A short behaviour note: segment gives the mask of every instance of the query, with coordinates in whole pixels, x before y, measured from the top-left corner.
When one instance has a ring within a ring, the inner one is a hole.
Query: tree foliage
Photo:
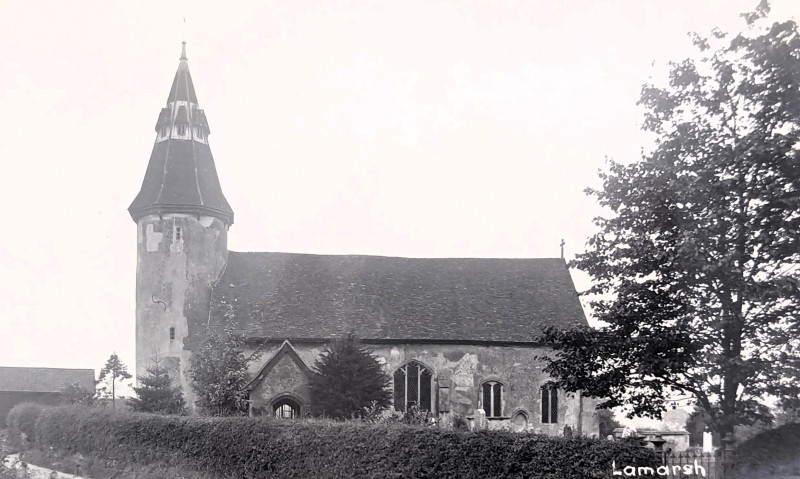
[[[379,414],[391,405],[390,379],[384,372],[381,364],[373,355],[372,351],[363,347],[355,336],[351,334],[343,338],[334,341],[314,364],[314,372],[309,385],[312,414],[325,416],[337,419],[359,418],[369,414]]]
[[[220,333],[209,331],[190,358],[190,375],[192,379],[191,386],[197,397],[195,404],[206,414],[216,416],[231,416],[247,414],[249,404],[245,387],[249,381],[247,364],[261,354],[257,351],[249,356],[245,356],[245,338],[231,327]]]
[[[601,438],[607,438],[608,436],[613,434],[614,429],[622,427],[621,423],[615,419],[614,411],[607,409],[601,409],[597,411],[597,415],[599,428],[599,434]]]
[[[180,386],[175,384],[167,367],[160,365],[160,361],[156,360],[154,365],[146,368],[146,374],[138,376],[139,386],[133,388],[136,393],[137,397],[131,399],[130,406],[134,411],[161,414],[181,414],[185,412],[185,401]]]
[[[613,214],[594,220],[600,230],[588,240],[587,247],[571,264],[593,276],[592,309],[608,327],[570,331],[547,330],[544,339],[557,344],[558,356],[546,367],[568,391],[582,390],[593,397],[607,398],[599,407],[629,406],[631,414],[660,417],[671,393],[690,394],[709,416],[712,428],[724,435],[733,432],[734,425],[766,418],[769,414],[761,398],[769,394],[788,401],[800,394],[800,334],[800,66],[800,36],[794,21],[760,27],[757,20],[769,11],[764,1],[756,12],[746,16],[750,29],[734,37],[715,30],[709,38],[693,37],[700,51],[697,58],[671,64],[668,85],[644,85],[640,102],[645,111],[643,129],[654,134],[655,144],[636,164],[611,163],[607,172],[601,172],[602,189],[586,190]]]
[[[95,392],[86,389],[76,382],[65,385],[59,391],[61,398],[61,402],[65,404],[76,404],[89,406],[93,404],[95,399]]]
[[[132,378],[132,375],[128,372],[125,364],[121,362],[121,361],[115,352],[110,356],[105,365],[101,370],[97,382],[110,381],[111,389],[112,407],[115,408],[116,388],[116,384],[118,380],[120,381]]]

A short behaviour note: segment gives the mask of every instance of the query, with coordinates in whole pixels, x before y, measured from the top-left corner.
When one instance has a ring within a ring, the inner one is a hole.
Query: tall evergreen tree
[[[127,367],[120,360],[115,352],[109,357],[104,367],[101,370],[99,375],[98,382],[101,382],[110,379],[112,403],[112,408],[115,408],[116,386],[117,381],[120,380],[131,379],[132,375],[127,371]]]
[[[565,389],[607,399],[601,407],[629,406],[632,414],[658,416],[666,409],[670,394],[690,395],[708,416],[711,427],[724,437],[733,434],[735,425],[751,423],[770,416],[763,399],[768,394],[787,402],[800,394],[800,133],[800,33],[792,20],[760,28],[760,21],[770,10],[765,0],[754,13],[745,16],[751,28],[733,38],[717,30],[708,38],[695,37],[699,58],[672,64],[668,85],[644,85],[640,102],[646,110],[643,127],[656,138],[655,146],[633,165],[614,163],[602,174],[603,188],[589,191],[612,214],[595,220],[600,231],[589,239],[586,252],[578,255],[573,265],[593,276],[594,312],[608,327],[561,332],[550,329],[543,339],[557,345],[558,355],[546,368]]]
[[[141,412],[147,412],[159,414],[182,414],[185,410],[185,401],[180,386],[175,384],[166,367],[160,365],[160,361],[156,360],[154,365],[147,368],[146,374],[138,377],[139,387],[134,387],[137,397],[131,399],[130,404],[133,410]]]
[[[373,414],[387,409],[391,404],[390,379],[384,372],[381,364],[373,355],[372,350],[362,347],[355,335],[351,334],[346,337],[333,342],[315,363],[313,375],[310,382],[311,410],[313,415],[322,415],[336,419],[343,419],[363,417],[368,413]]]

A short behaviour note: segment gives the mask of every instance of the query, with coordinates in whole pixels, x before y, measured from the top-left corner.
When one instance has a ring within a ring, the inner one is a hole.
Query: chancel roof
[[[564,259],[496,259],[408,258],[352,255],[322,255],[283,253],[251,253],[230,252],[226,269],[213,290],[211,304],[211,320],[217,327],[232,317],[239,331],[251,338],[287,339],[325,339],[354,332],[363,339],[383,340],[513,342],[534,342],[543,327],[550,325],[565,328],[586,324],[586,320]]]
[[[93,392],[95,388],[94,377],[94,370],[88,369],[39,368],[35,367],[0,367],[0,391],[31,392],[57,392],[66,386],[77,384],[88,391]]]

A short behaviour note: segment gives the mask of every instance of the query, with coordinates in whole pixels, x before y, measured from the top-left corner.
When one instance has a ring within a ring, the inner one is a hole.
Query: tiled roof
[[[212,293],[211,314],[215,325],[223,323],[226,312],[231,312],[241,332],[248,336],[276,339],[319,339],[346,334],[352,330],[363,339],[522,342],[535,341],[542,327],[549,325],[564,327],[586,324],[586,320],[564,259],[433,259],[366,256],[343,256],[279,253],[244,253],[230,252],[226,269]]]
[[[214,216],[222,220],[229,225],[233,223],[233,212],[222,192],[210,147],[206,142],[183,139],[170,138],[156,141],[148,165],[140,191],[128,209],[134,221],[151,214],[182,213]],[[156,127],[171,123],[169,103],[176,101],[190,101],[193,105],[192,111],[197,115],[201,125],[207,124],[207,120],[202,110],[196,109],[197,101],[188,68],[184,43],[178,71],[169,96],[168,107],[161,110]],[[187,107],[181,104],[176,113],[175,123],[188,124],[190,120]]]
[[[157,132],[159,128],[164,125],[169,126],[171,123],[171,115],[170,117],[171,112],[169,108],[162,108],[159,115],[155,128]]]
[[[222,191],[209,145],[191,140],[171,139],[155,143],[140,191],[128,209],[135,222],[145,215],[173,212],[205,214],[220,218],[229,224],[233,224],[233,212]]]
[[[50,392],[56,392],[68,385],[76,383],[87,390],[94,391],[95,387],[94,370],[90,369],[35,368],[31,367],[0,367],[0,391]]]

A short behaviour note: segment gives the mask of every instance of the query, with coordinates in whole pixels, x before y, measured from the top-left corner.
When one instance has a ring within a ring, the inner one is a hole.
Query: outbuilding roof
[[[586,324],[585,316],[564,259],[513,259],[409,258],[351,255],[321,255],[286,253],[251,253],[230,252],[226,269],[213,290],[211,304],[211,321],[220,326],[230,317],[242,333],[251,338],[288,339],[324,339],[355,332],[363,339],[386,340],[512,342],[534,342],[542,328],[549,325],[565,328]]]
[[[0,367],[0,391],[31,392],[56,392],[69,385],[76,384],[88,391],[94,391],[95,387],[94,370],[90,369],[39,368],[35,367]]]

